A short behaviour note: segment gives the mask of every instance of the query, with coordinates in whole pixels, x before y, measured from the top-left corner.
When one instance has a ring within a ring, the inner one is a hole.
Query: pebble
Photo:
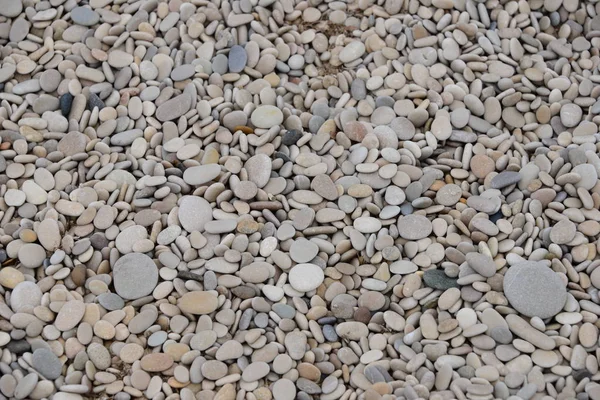
[[[402,217],[398,219],[398,231],[401,237],[408,240],[417,240],[422,239],[428,236],[432,231],[432,224],[425,216],[413,214]]]
[[[54,324],[57,329],[61,331],[68,331],[76,327],[81,320],[84,316],[86,308],[85,304],[81,301],[76,300],[72,300],[67,302],[61,307],[55,320]]]
[[[228,64],[229,72],[236,73],[242,72],[246,65],[248,59],[246,51],[243,47],[238,45],[231,46],[228,56]]]
[[[202,198],[194,196],[184,196],[180,204],[178,214],[178,218],[181,223],[181,225],[186,231],[190,232],[197,231],[202,232],[206,223],[212,220],[212,210],[209,203]]]
[[[158,270],[153,260],[144,254],[132,253],[121,257],[113,267],[113,271],[115,290],[120,297],[128,300],[141,298],[151,293],[156,287],[158,280]]]
[[[51,350],[44,348],[37,348],[33,353],[32,359],[33,365],[39,373],[47,379],[52,380],[58,378],[61,374],[62,368],[62,364],[59,359]]]
[[[210,314],[218,308],[218,298],[209,292],[199,291],[193,291],[182,296],[178,304],[178,306],[182,312],[199,315]]]
[[[324,273],[317,265],[305,263],[302,263],[295,266],[290,270],[289,277],[290,285],[296,290],[300,292],[308,292],[314,290],[322,284],[324,280]]]
[[[85,7],[76,7],[71,10],[71,18],[74,23],[85,26],[92,26],[99,22],[100,18],[100,15],[92,9]]]
[[[600,399],[597,355],[600,276],[598,260],[600,158],[597,149],[600,108],[597,63],[600,23],[593,5],[567,0],[548,0],[531,3],[349,1],[343,2],[233,1],[117,1],[108,0],[27,2],[0,0],[2,51],[0,70],[0,293],[0,398],[69,400],[97,398],[306,400],[310,399]]]
[[[531,317],[536,316],[543,319],[554,316],[562,310],[567,300],[567,292],[564,284],[559,275],[543,264],[539,262],[524,262],[512,266],[508,269],[503,282],[503,289],[507,299],[512,307],[524,315]]]
[[[251,117],[251,121],[254,126],[258,128],[270,128],[274,126],[280,125],[283,121],[283,115],[282,111],[278,108],[274,106],[270,105],[263,105],[253,110]]]

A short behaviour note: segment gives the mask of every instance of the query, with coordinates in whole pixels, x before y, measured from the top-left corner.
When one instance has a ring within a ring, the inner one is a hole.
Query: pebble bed
[[[0,0],[0,400],[152,399],[157,400],[493,400],[599,400],[600,232],[600,2],[573,0],[333,0]]]

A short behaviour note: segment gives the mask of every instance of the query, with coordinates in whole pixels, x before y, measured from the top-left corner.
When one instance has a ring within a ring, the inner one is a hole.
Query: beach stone
[[[123,255],[116,263],[113,268],[113,276],[116,293],[122,298],[129,300],[140,298],[150,294],[155,288],[158,282],[158,270],[153,260],[144,254],[134,253]]]
[[[285,379],[280,379],[276,381],[273,385],[273,390],[272,388],[273,395],[274,400],[294,400],[296,397],[296,387],[292,381],[284,378]]]
[[[238,342],[233,340],[229,340],[222,345],[217,351],[215,356],[217,360],[222,361],[226,360],[237,359],[243,356],[243,346]]]
[[[182,227],[187,231],[190,232],[196,231],[203,232],[205,224],[213,219],[211,206],[205,199],[195,196],[184,196],[181,201],[178,213],[178,217]]]
[[[183,178],[186,183],[190,185],[199,186],[212,181],[220,175],[221,171],[221,167],[217,164],[209,164],[205,165],[197,166],[186,169],[184,173]]]
[[[21,379],[14,390],[14,398],[21,400],[26,399],[35,388],[38,381],[38,375],[32,372]]]
[[[483,179],[489,174],[495,170],[495,164],[493,160],[486,155],[478,154],[473,156],[470,162],[470,168],[474,175],[478,178]]]
[[[173,365],[174,361],[172,357],[168,354],[162,353],[152,353],[144,356],[140,361],[140,366],[144,371],[151,372],[159,372],[164,371],[168,369]]]
[[[566,244],[572,241],[575,237],[577,229],[574,223],[568,219],[564,219],[559,221],[551,228],[550,233],[550,240],[557,244]]]
[[[598,182],[598,173],[596,169],[593,165],[589,164],[579,164],[572,169],[572,172],[576,173],[581,176],[581,180],[575,184],[576,187],[580,187],[590,191]]]
[[[249,158],[245,163],[244,167],[248,173],[249,179],[259,188],[265,187],[269,180],[271,175],[271,170],[272,168],[271,161],[267,155],[263,154],[258,154]]]
[[[457,185],[452,184],[448,184],[443,186],[436,194],[436,199],[437,203],[446,206],[452,206],[456,204],[460,199],[462,195],[462,189]]]
[[[119,310],[124,307],[124,300],[119,296],[113,293],[104,293],[99,295],[97,299],[99,304],[106,309],[110,311]]]
[[[104,370],[110,367],[111,363],[111,357],[109,352],[102,344],[96,343],[91,343],[87,348],[87,354],[90,360],[97,369]]]
[[[113,50],[108,53],[108,58],[107,63],[111,66],[118,69],[127,67],[133,62],[134,58],[132,55],[124,51],[118,50]]]
[[[10,289],[14,289],[17,285],[25,280],[24,276],[22,272],[12,267],[7,266],[0,269],[0,285]]]
[[[289,253],[291,258],[298,263],[306,263],[313,259],[318,253],[319,249],[315,243],[310,241],[303,238],[299,238],[298,240],[294,241],[290,247]]]
[[[303,135],[301,131],[293,129],[289,130],[288,130],[283,134],[282,139],[282,144],[289,146],[297,143],[298,141]]]
[[[213,293],[202,291],[193,291],[185,294],[178,300],[178,306],[182,312],[199,315],[209,314],[217,309],[219,303],[217,297],[212,294]]]
[[[296,290],[300,292],[307,292],[315,289],[323,283],[324,278],[324,274],[321,268],[313,264],[303,263],[295,266],[291,269],[288,278],[291,286]]]
[[[285,336],[284,343],[288,354],[291,359],[296,360],[300,360],[304,357],[307,343],[307,338],[305,334],[298,331],[294,331],[289,333]]]
[[[175,68],[171,73],[171,79],[172,79],[177,82],[183,81],[190,78],[194,76],[195,72],[195,69],[193,65],[189,64],[185,64]]]
[[[400,261],[396,261],[390,265],[390,272],[391,272],[395,274],[410,274],[417,271],[418,270],[418,266],[412,262],[408,260],[398,260]]]
[[[23,10],[23,5],[20,1],[4,0],[0,0],[0,15],[9,18],[13,18],[18,16]]]
[[[465,258],[469,266],[474,270],[481,275],[485,277],[492,277],[496,272],[496,265],[492,259],[492,258],[484,254],[472,252],[466,254]]]
[[[573,103],[569,103],[562,106],[560,110],[560,116],[561,122],[565,127],[569,128],[574,127],[580,122],[583,115],[583,112],[579,106]]]
[[[504,171],[497,175],[492,178],[491,183],[491,187],[495,189],[501,189],[508,186],[518,183],[521,179],[521,175],[517,172],[513,171]]]
[[[599,200],[600,78],[598,59],[600,7],[575,0],[504,1],[336,1],[242,0],[233,2],[130,0],[0,0],[0,350],[0,399],[65,400],[101,399],[259,400],[524,399],[600,399],[598,379]]]
[[[423,276],[423,280],[426,286],[436,289],[442,290],[446,290],[455,287],[459,287],[457,280],[446,275],[444,271],[436,269],[429,269],[424,272]]]
[[[342,63],[348,63],[353,61],[363,56],[365,52],[366,48],[362,42],[358,41],[352,41],[346,46],[342,50],[339,55],[339,58]]]
[[[34,307],[39,305],[41,301],[42,297],[42,293],[39,287],[35,283],[28,281],[24,281],[17,284],[13,290],[12,290],[10,299],[11,301],[11,307],[13,311],[18,312],[29,307]]]
[[[82,319],[85,313],[86,308],[84,303],[76,300],[72,300],[67,302],[63,305],[58,313],[54,324],[58,330],[63,331],[68,331],[76,327],[77,325]]]
[[[554,316],[562,310],[565,304],[567,298],[566,289],[563,282],[557,274],[542,263],[528,261],[511,266],[505,275],[503,283],[504,293],[511,306],[524,315],[531,317],[536,316],[543,319]]]
[[[32,359],[35,369],[47,379],[53,380],[57,378],[61,375],[62,368],[62,364],[58,358],[51,350],[44,348],[37,348],[33,353]]]
[[[278,108],[274,106],[268,105],[261,105],[255,109],[252,113],[251,117],[251,121],[254,126],[258,128],[264,128],[268,129],[274,126],[282,124],[283,120],[283,115],[282,111]]]
[[[184,93],[169,100],[161,104],[157,109],[155,114],[157,119],[162,122],[169,121],[180,117],[189,111],[192,104],[192,100],[190,94]]]
[[[237,73],[242,72],[246,65],[248,57],[246,51],[242,46],[238,45],[231,46],[228,56],[228,64],[229,72]]]
[[[36,268],[42,265],[43,262],[46,257],[46,253],[45,249],[41,246],[37,244],[33,243],[27,243],[20,248],[18,254],[19,260],[24,267],[29,268]]]
[[[71,12],[71,17],[73,21],[77,24],[85,26],[92,26],[98,23],[100,19],[99,14],[95,11],[89,8],[85,7],[75,7]]]
[[[412,214],[402,217],[398,219],[398,231],[401,237],[408,240],[417,240],[422,239],[426,237],[431,233],[433,228],[431,223],[426,217],[419,215]]]

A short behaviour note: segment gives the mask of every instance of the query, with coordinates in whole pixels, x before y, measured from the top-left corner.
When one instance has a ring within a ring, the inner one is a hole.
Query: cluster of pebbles
[[[600,2],[572,0],[346,0],[0,0],[0,399],[310,400],[383,400],[600,399],[600,242],[600,101]]]

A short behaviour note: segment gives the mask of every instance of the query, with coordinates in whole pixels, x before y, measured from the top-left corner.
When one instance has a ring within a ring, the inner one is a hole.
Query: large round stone
[[[400,235],[403,239],[410,240],[419,240],[424,238],[428,236],[432,231],[432,223],[425,217],[421,215],[412,214],[404,217],[399,218],[398,223],[398,231]]]
[[[300,292],[307,292],[315,289],[323,283],[324,279],[324,274],[321,268],[316,265],[304,263],[306,264],[298,264],[291,269],[288,277],[290,284],[294,289]]]
[[[195,196],[184,196],[181,201],[178,213],[178,217],[183,228],[188,232],[197,231],[203,232],[205,224],[213,219],[212,216],[212,209],[209,203],[203,198]]]
[[[279,125],[283,122],[284,116],[281,110],[277,107],[270,105],[262,105],[257,108],[251,115],[251,121],[254,126],[258,128],[263,128],[268,129],[276,125]]]
[[[530,261],[527,261],[510,267],[504,277],[503,285],[504,293],[510,304],[513,308],[525,316],[532,317],[536,316],[543,319],[551,317],[560,312],[563,308],[567,299],[567,292],[564,284],[559,275],[546,266],[542,263]]]
[[[115,290],[122,298],[131,300],[140,298],[149,295],[156,287],[158,280],[158,269],[152,259],[144,254],[138,253],[130,253],[120,258],[115,264],[113,268],[113,275]]]

